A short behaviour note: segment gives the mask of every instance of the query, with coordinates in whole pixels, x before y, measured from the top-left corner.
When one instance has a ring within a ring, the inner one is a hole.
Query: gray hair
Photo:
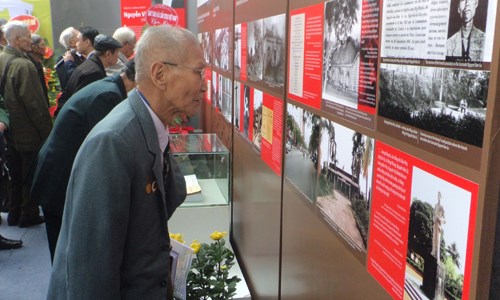
[[[150,27],[144,32],[136,46],[135,52],[136,76],[136,82],[139,83],[144,80],[147,80],[150,68],[153,63],[159,61],[169,61],[173,63],[182,63],[182,61],[186,60],[189,52],[186,48],[190,43],[194,43],[199,44],[197,37],[193,33],[186,29],[164,25],[160,26]]]
[[[120,27],[114,32],[113,37],[123,45],[127,42],[129,42],[130,43],[135,41],[136,39],[136,35],[134,31],[128,27]]]
[[[14,40],[21,34],[26,31],[29,31],[28,26],[24,23],[20,21],[14,20],[16,21],[10,21],[5,24],[2,29],[5,34],[5,38],[10,46]]]
[[[32,34],[31,37],[32,44],[38,44],[43,41],[43,39],[40,35],[36,34]]]
[[[59,42],[65,49],[69,49],[70,45],[70,40],[78,35],[78,30],[72,27],[69,27],[62,31],[61,35],[60,33]]]

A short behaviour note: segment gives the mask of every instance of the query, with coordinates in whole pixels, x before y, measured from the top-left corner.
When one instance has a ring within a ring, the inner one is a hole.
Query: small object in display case
[[[170,148],[173,156],[186,180],[187,194],[183,207],[196,206],[212,206],[227,205],[229,200],[229,151],[215,134],[170,134]]]

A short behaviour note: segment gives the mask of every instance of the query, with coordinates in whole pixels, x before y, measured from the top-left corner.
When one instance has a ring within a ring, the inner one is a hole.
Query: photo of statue
[[[440,245],[441,237],[443,230],[443,226],[446,222],[445,218],[445,214],[443,206],[441,203],[441,192],[438,192],[438,202],[435,204],[433,212],[434,212],[433,219],[433,231],[432,246],[431,255],[435,257],[439,262],[440,258]]]

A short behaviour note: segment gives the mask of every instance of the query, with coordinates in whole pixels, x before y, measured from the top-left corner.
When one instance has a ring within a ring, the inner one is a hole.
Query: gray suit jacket
[[[171,166],[165,192],[162,174],[162,156],[153,122],[146,107],[134,89],[127,99],[121,103],[91,131],[78,152],[68,185],[62,227],[56,251],[54,264],[47,299],[166,299],[169,276],[169,236],[167,222],[177,207],[184,201],[186,195],[185,180],[169,154]]]

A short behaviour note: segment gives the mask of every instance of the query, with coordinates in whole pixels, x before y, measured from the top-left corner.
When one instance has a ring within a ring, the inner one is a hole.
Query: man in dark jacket
[[[55,113],[57,116],[60,111],[68,99],[80,89],[93,82],[106,77],[106,73],[105,68],[115,64],[118,59],[119,48],[123,45],[114,38],[101,34],[99,34],[95,39],[94,46],[95,50],[85,62],[78,66],[71,76],[67,85],[66,89],[58,100],[58,107]]]
[[[122,72],[90,84],[72,96],[70,100],[61,111],[55,123],[51,133],[36,157],[36,167],[31,192],[32,197],[42,206],[44,214],[51,258],[53,258],[62,220],[66,191],[72,165],[78,150],[83,141],[92,128],[103,118],[119,103],[127,97],[127,93],[135,86],[135,65],[133,59],[127,63],[125,68]]]
[[[0,55],[0,80],[5,81],[4,99],[9,116],[10,126],[6,136],[8,145],[7,158],[11,174],[11,179],[9,187],[9,209],[8,222],[10,226],[18,225],[22,228],[42,223],[44,218],[39,215],[39,207],[30,197],[30,188],[25,179],[28,175],[31,162],[37,150],[49,134],[52,127],[52,122],[48,110],[47,104],[35,66],[26,58],[26,52],[31,51],[31,34],[26,25],[18,21],[13,21],[6,24],[3,29],[7,40],[9,44]]]

